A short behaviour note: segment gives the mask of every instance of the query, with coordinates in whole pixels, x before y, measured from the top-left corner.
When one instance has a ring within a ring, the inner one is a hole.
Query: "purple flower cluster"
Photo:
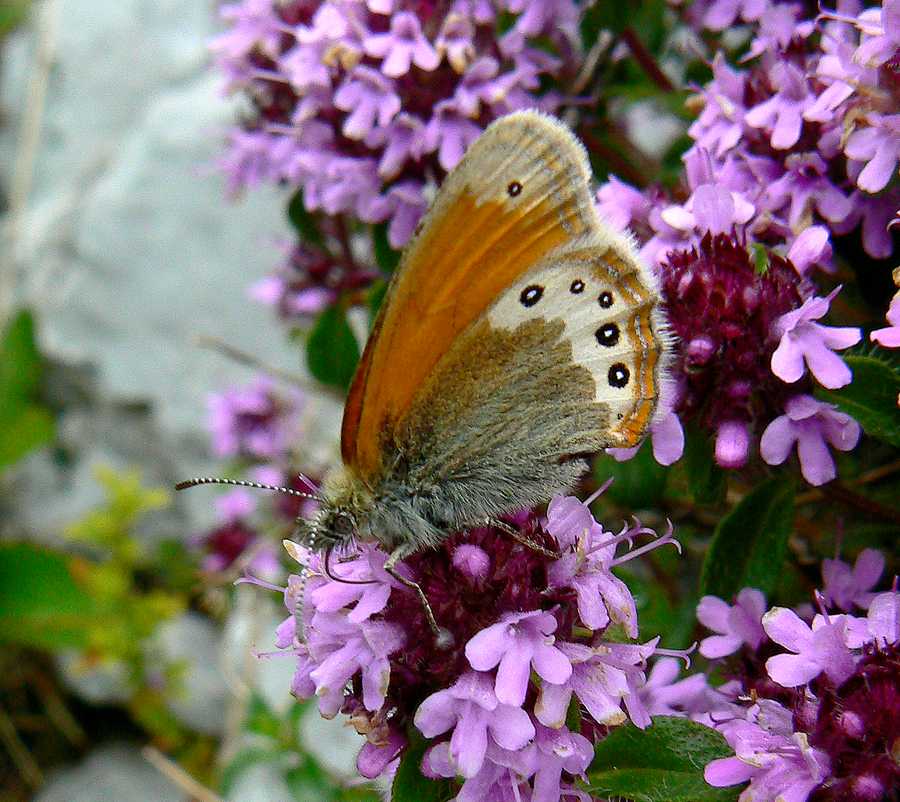
[[[211,433],[213,452],[220,457],[239,457],[260,460],[272,460],[283,457],[297,441],[299,434],[299,414],[305,402],[301,392],[293,388],[283,391],[278,390],[274,381],[261,375],[249,386],[212,394],[208,398],[208,427]]]
[[[335,240],[340,246],[336,249],[300,241],[290,248],[287,257],[275,272],[255,283],[250,289],[250,296],[255,300],[275,308],[281,318],[289,322],[304,322],[338,301],[343,294],[351,304],[363,300],[362,291],[369,287],[378,274],[375,270],[360,263],[350,246],[341,248],[341,232],[338,219],[324,218],[321,225],[323,237],[330,228],[329,241]]]
[[[629,719],[643,729],[660,706],[648,684],[645,667],[650,656],[672,653],[657,647],[658,638],[640,644],[635,601],[626,585],[612,572],[615,566],[667,543],[676,544],[670,533],[660,537],[637,522],[616,535],[605,530],[578,498],[558,497],[551,502],[545,521],[528,512],[514,520],[527,536],[543,546],[561,550],[554,559],[515,541],[503,529],[482,528],[455,535],[437,550],[417,554],[405,561],[404,570],[420,584],[440,625],[453,634],[453,646],[442,650],[435,642],[418,598],[383,570],[387,554],[369,545],[331,563],[331,573],[353,584],[329,579],[321,556],[294,545],[291,550],[304,567],[304,577],[292,576],[284,595],[290,615],[278,628],[278,645],[298,659],[292,690],[299,698],[317,696],[321,714],[329,718],[343,711],[366,740],[357,760],[360,773],[369,778],[393,771],[413,725],[430,743],[421,767],[426,776],[459,778],[458,801],[486,802],[520,798],[540,802],[558,802],[561,796],[590,799],[571,784],[587,768],[593,754],[592,739]],[[577,723],[569,712],[571,700],[578,699],[582,712]],[[630,548],[634,540],[651,535],[646,545]],[[631,550],[616,555],[624,542]]]
[[[665,465],[680,456],[680,420],[692,420],[715,435],[717,462],[724,467],[743,467],[755,447],[768,464],[784,463],[796,445],[802,473],[811,484],[820,485],[836,477],[830,449],[849,450],[856,446],[861,430],[854,420],[812,397],[813,382],[834,390],[851,382],[851,373],[836,352],[860,341],[859,329],[821,325],[838,290],[820,296],[815,287],[816,269],[831,272],[832,238],[860,229],[865,250],[876,260],[892,255],[891,224],[896,222],[900,201],[897,162],[900,157],[900,124],[897,70],[900,58],[894,27],[900,8],[896,1],[863,11],[853,2],[841,4],[842,14],[823,14],[817,21],[803,19],[801,6],[760,1],[715,0],[691,11],[703,26],[719,31],[738,18],[750,24],[754,37],[740,69],[730,66],[720,52],[712,63],[713,79],[695,98],[701,112],[688,131],[695,143],[685,156],[685,200],[675,205],[654,188],[643,193],[613,177],[598,192],[599,211],[618,228],[631,227],[643,242],[642,255],[658,269],[672,327],[678,339],[673,413],[661,419],[653,431],[654,451]],[[874,339],[893,343],[892,328],[877,332]]]
[[[535,106],[553,111],[560,98],[542,88],[547,78],[572,76],[576,68],[578,4],[573,0],[455,0],[451,2],[400,0],[245,0],[222,7],[222,16],[230,28],[211,44],[219,67],[227,78],[227,90],[240,92],[251,101],[252,111],[244,126],[233,131],[222,165],[233,191],[271,181],[302,189],[305,208],[333,215],[348,214],[367,223],[389,221],[388,239],[395,249],[406,243],[426,206],[426,188],[452,168],[490,120],[516,109]]]
[[[204,571],[219,572],[230,568],[240,560],[240,568],[262,578],[277,578],[281,573],[278,551],[273,545],[262,538],[250,519],[256,508],[254,496],[242,489],[236,489],[221,496],[216,503],[218,526],[197,538],[195,544],[204,554],[202,565]]]
[[[765,597],[756,589],[743,589],[732,606],[717,597],[705,596],[697,607],[698,620],[716,633],[700,642],[700,653],[716,662],[716,670],[731,679],[718,689],[719,700],[697,718],[720,730],[736,755],[712,761],[705,769],[706,781],[715,786],[728,786],[750,781],[744,795],[760,802],[780,800],[870,802],[893,799],[900,784],[900,765],[892,755],[900,736],[900,593],[895,589],[882,593],[872,592],[885,568],[882,554],[870,549],[861,552],[853,568],[839,560],[826,560],[823,565],[824,588],[815,595],[821,612],[806,620],[791,609],[776,607],[766,611]]]

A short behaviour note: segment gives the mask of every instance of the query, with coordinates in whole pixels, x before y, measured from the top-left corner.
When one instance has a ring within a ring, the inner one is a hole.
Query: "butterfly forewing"
[[[445,182],[404,256],[386,297],[349,394],[342,431],[343,462],[362,479],[378,476],[393,455],[382,453],[391,441],[391,431],[403,422],[423,388],[437,375],[436,367],[474,325],[513,332],[527,320],[562,321],[561,337],[570,347],[558,352],[590,371],[595,386],[594,401],[607,407],[610,414],[597,418],[598,444],[631,445],[647,430],[659,390],[659,357],[663,346],[652,279],[639,264],[628,240],[609,231],[598,219],[591,199],[589,166],[583,148],[564,126],[537,112],[520,112],[499,120],[485,131]],[[491,366],[469,363],[467,369],[476,373]],[[534,360],[547,358],[546,348]]]

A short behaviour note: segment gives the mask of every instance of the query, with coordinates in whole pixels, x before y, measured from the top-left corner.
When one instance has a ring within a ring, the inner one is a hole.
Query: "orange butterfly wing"
[[[435,201],[406,250],[386,296],[353,381],[346,404],[342,427],[342,455],[345,464],[364,480],[377,476],[383,465],[382,452],[383,432],[402,419],[415,395],[457,336],[487,311],[501,293],[541,261],[587,239],[597,246],[598,222],[589,189],[590,173],[585,150],[565,126],[538,112],[518,112],[493,123],[472,146],[442,186]],[[610,246],[610,235],[604,232],[603,250]]]

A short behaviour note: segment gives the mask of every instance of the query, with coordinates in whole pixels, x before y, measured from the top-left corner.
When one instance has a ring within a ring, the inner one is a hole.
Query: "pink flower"
[[[697,607],[697,619],[705,626],[718,634],[704,639],[700,644],[699,650],[702,655],[711,659],[723,657],[732,654],[745,644],[755,651],[767,638],[761,623],[762,617],[766,610],[765,598],[761,591],[751,588],[745,588],[738,593],[735,606],[731,606],[721,599],[714,596],[703,596]]]
[[[861,432],[859,424],[847,414],[837,411],[833,405],[820,402],[808,395],[801,395],[790,398],[785,407],[785,414],[772,421],[763,433],[760,443],[760,452],[764,461],[771,465],[782,464],[787,458],[796,442],[803,476],[810,484],[821,485],[833,479],[836,473],[834,462],[828,450],[828,444],[841,451],[849,451],[857,445]]]
[[[591,742],[579,733],[569,731],[566,727],[552,729],[538,724],[536,728],[537,762],[534,778],[534,790],[530,802],[559,802],[561,795],[561,775],[564,770],[570,774],[579,775],[583,773],[592,760],[594,752]]]
[[[881,9],[874,8],[866,9],[859,17],[859,27],[865,33],[865,38],[854,55],[854,60],[866,66],[877,67],[892,58],[900,47],[900,2],[896,0],[884,0]]]
[[[794,654],[780,654],[768,659],[766,663],[767,672],[774,681],[786,687],[793,687],[807,683],[824,672],[833,683],[839,685],[853,673],[856,661],[847,644],[848,616],[832,616],[829,621],[819,614],[814,619],[812,627],[803,621],[791,609],[774,607],[763,616],[762,625],[767,635],[776,643],[790,650]]]
[[[767,73],[775,91],[770,97],[748,111],[745,116],[745,121],[750,127],[763,129],[770,133],[772,147],[779,150],[784,150],[795,145],[800,137],[804,113],[813,103],[805,77],[800,69],[786,61],[776,61]]]
[[[894,590],[874,596],[870,604],[867,617],[867,629],[874,643],[881,648],[900,642],[900,595],[895,586]]]
[[[369,35],[364,41],[365,50],[368,55],[384,59],[381,69],[385,75],[396,78],[408,73],[412,63],[426,71],[434,71],[440,63],[440,57],[422,32],[418,17],[409,12],[401,12],[393,15],[389,33]]]
[[[730,27],[738,17],[745,22],[757,21],[768,6],[768,0],[715,0],[706,11],[703,20],[705,26],[716,31],[720,31]]]
[[[703,89],[704,107],[696,121],[689,127],[689,133],[698,146],[708,150],[718,158],[723,156],[740,142],[744,134],[744,119],[745,113],[744,102],[746,74],[731,68],[720,51],[715,57],[712,64],[713,80]]]
[[[828,178],[828,165],[818,153],[792,153],[784,160],[787,171],[783,176],[765,186],[763,195],[766,208],[775,212],[788,205],[788,223],[795,232],[803,227],[804,218],[810,215],[814,207],[824,219],[833,222],[841,222],[851,213],[850,199]]]
[[[454,567],[473,581],[478,582],[486,578],[490,569],[490,556],[480,547],[473,544],[460,544],[454,551],[452,560]]]
[[[383,704],[390,677],[389,655],[402,648],[405,640],[403,630],[394,624],[383,621],[367,620],[355,625],[343,614],[317,612],[314,618],[316,625],[309,643],[310,652],[316,657],[318,664],[308,675],[315,685],[316,694],[320,697],[319,708],[323,716],[330,718],[337,714],[343,704],[344,688],[353,675],[361,671],[363,701],[367,710],[377,711]]]
[[[708,784],[718,787],[734,785],[750,780],[750,784],[745,793],[756,802],[805,802],[809,795],[829,774],[830,763],[824,751],[810,747],[806,734],[793,732],[790,712],[770,700],[762,700],[748,712],[748,721],[736,720],[723,725],[719,729],[736,753],[735,757],[716,759],[707,764],[704,775]]]
[[[471,778],[481,770],[487,749],[489,733],[495,743],[504,749],[517,750],[525,746],[535,735],[534,727],[525,711],[517,705],[501,703],[493,691],[493,677],[480,672],[466,672],[450,688],[434,693],[423,701],[415,715],[414,724],[426,737],[432,738],[453,728],[449,749],[449,759],[460,775]]]
[[[887,321],[892,325],[873,331],[870,336],[871,340],[886,348],[896,348],[900,347],[900,293],[897,293],[892,299],[886,317]]]
[[[743,421],[733,420],[720,423],[716,433],[714,456],[717,464],[726,468],[739,468],[745,465],[749,456],[750,436],[748,426]]]
[[[817,265],[830,272],[834,269],[830,265],[832,254],[832,248],[829,241],[829,232],[826,227],[817,225],[808,227],[795,238],[788,251],[787,258],[801,275],[805,275],[811,267]]]
[[[867,115],[869,126],[854,131],[850,136],[844,149],[845,154],[852,160],[867,163],[856,179],[857,187],[869,193],[874,194],[884,189],[895,174],[900,153],[900,114],[890,115],[882,115],[872,112]]]
[[[562,727],[573,692],[596,722],[608,726],[624,723],[627,717],[621,706],[624,702],[634,723],[643,729],[651,722],[637,692],[644,683],[644,674],[640,667],[656,649],[658,638],[644,644],[600,644],[592,648],[580,644],[566,643],[559,645],[572,666],[571,677],[562,682],[542,682],[534,713],[540,722],[551,727]]]
[[[773,328],[780,341],[771,358],[772,372],[787,383],[797,382],[805,372],[804,364],[822,385],[830,389],[842,388],[852,380],[851,370],[831,349],[844,349],[857,343],[861,338],[860,330],[855,327],[828,327],[815,322],[827,314],[831,302],[839,291],[839,286],[825,298],[815,297],[806,300],[800,308],[787,313],[776,320]]]
[[[469,118],[460,113],[454,101],[443,101],[434,107],[433,116],[426,126],[423,137],[423,147],[426,153],[437,151],[439,164],[446,170],[450,170],[461,160],[466,148],[481,134],[481,128]]]
[[[572,672],[572,666],[562,651],[554,645],[553,633],[557,626],[556,620],[549,612],[533,611],[522,613],[506,613],[498,623],[488,627],[477,634],[465,646],[465,654],[471,666],[480,671],[487,671],[499,665],[496,678],[496,689],[497,699],[504,704],[519,706],[525,699],[532,667],[545,680],[559,684],[568,680]]]
[[[371,68],[361,65],[354,69],[334,95],[334,106],[349,113],[343,124],[342,131],[349,139],[363,140],[372,131],[376,123],[382,127],[387,126],[401,108],[401,100],[394,90],[393,82]]]
[[[395,581],[383,569],[385,558],[382,551],[366,547],[356,559],[346,562],[332,568],[335,575],[342,579],[357,583],[365,582],[365,584],[352,584],[348,582],[328,582],[310,591],[309,598],[316,610],[325,613],[335,612],[354,605],[347,615],[347,620],[354,625],[360,623],[383,610],[387,603]]]
[[[877,583],[884,569],[884,556],[876,549],[864,549],[858,556],[853,568],[840,560],[824,559],[822,565],[822,573],[824,584],[822,593],[825,604],[837,606],[848,613],[854,606],[867,609],[875,595],[871,590]]]
[[[602,218],[618,231],[624,231],[631,225],[634,220],[644,221],[650,209],[650,202],[645,195],[630,185],[620,180],[615,175],[610,174],[606,183],[600,186],[597,192],[597,209]]]

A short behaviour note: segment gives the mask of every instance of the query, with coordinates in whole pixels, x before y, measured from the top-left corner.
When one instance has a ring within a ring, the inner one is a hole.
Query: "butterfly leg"
[[[503,521],[490,518],[486,520],[486,524],[500,529],[509,534],[515,540],[535,552],[554,559],[561,557],[560,553],[546,548],[520,532],[518,529]]]
[[[396,568],[397,563],[409,555],[409,548],[405,545],[397,548],[391,553],[384,566],[385,570],[395,579],[403,585],[416,593],[423,607],[429,626],[434,634],[437,647],[445,650],[453,645],[453,635],[445,628],[438,626],[432,608],[420,585],[414,581],[402,575]]]

